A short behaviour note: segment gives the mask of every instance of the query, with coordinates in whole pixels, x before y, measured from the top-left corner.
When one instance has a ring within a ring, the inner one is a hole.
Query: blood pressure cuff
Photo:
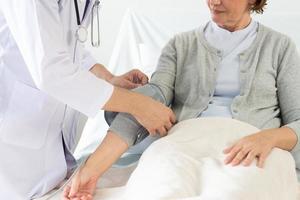
[[[126,113],[122,113],[112,112],[106,111],[104,114],[105,119],[109,126],[110,126],[109,131],[111,131],[118,135],[125,141],[126,141],[129,146],[129,147],[139,143],[149,135],[148,131],[131,115]],[[135,89],[133,91],[150,97],[157,101],[162,102],[160,103],[166,104],[166,101],[162,92],[159,87],[151,83]]]

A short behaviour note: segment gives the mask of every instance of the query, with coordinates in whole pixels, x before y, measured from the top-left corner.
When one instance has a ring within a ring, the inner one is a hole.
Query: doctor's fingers
[[[137,69],[133,69],[135,70],[132,70],[129,72],[131,76],[131,80],[135,83],[143,85],[147,84],[149,79],[148,76],[139,70]]]
[[[168,107],[165,114],[167,115],[165,117],[167,118],[163,118],[161,119],[162,121],[160,129],[161,128],[165,128],[167,131],[171,129],[176,122],[176,117],[173,111],[169,108]]]
[[[144,85],[148,83],[149,82],[149,78],[146,76],[144,76],[140,78],[141,82],[140,80],[140,84]]]
[[[166,135],[167,135],[167,131],[166,128],[161,126],[160,128],[152,129],[147,129],[148,132],[150,136],[154,137],[158,136],[158,135],[162,137]]]
[[[166,122],[165,122],[164,126],[163,126],[155,131],[157,132],[155,133],[159,133],[160,136],[163,137],[167,135],[168,135],[168,131],[172,128],[174,124],[170,121]]]
[[[170,121],[172,124],[172,126],[177,123],[177,121],[175,113],[174,114],[173,110],[170,116]]]
[[[138,81],[138,83],[142,85],[143,85],[147,84],[149,80],[148,76],[141,72],[141,73],[138,74],[139,83]]]
[[[165,127],[161,127],[161,128],[157,130],[157,131],[161,137],[162,137],[166,136],[168,131]]]
[[[168,132],[174,125],[172,122],[167,122],[169,123],[165,124],[165,127]],[[172,121],[172,120],[171,119],[171,121]]]

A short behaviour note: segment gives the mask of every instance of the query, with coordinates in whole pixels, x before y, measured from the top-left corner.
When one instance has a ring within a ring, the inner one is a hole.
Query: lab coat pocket
[[[58,102],[50,97],[39,90],[26,85],[17,81],[15,84],[14,89],[12,93],[8,107],[4,115],[2,123],[0,129],[0,136],[2,141],[10,145],[14,145],[31,149],[40,149],[45,143],[47,135],[48,128],[50,121],[54,114],[58,105]]]

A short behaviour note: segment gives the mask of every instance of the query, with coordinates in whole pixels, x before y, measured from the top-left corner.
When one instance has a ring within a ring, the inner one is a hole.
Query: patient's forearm
[[[128,144],[117,135],[110,131],[109,131],[107,135],[101,144],[96,150],[89,158],[86,163],[84,167],[88,169],[94,176],[99,178],[102,174],[114,164],[128,148]]]

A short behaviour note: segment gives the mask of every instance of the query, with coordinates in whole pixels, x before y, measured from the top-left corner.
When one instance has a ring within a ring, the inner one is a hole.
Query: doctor
[[[77,110],[89,117],[94,117],[100,109],[111,111],[126,112],[133,115],[151,132],[163,132],[169,129],[175,121],[175,116],[170,109],[149,98],[114,86],[122,86],[130,88],[145,84],[148,80],[140,71],[132,71],[122,76],[117,77],[113,75],[101,65],[96,63],[90,54],[82,48],[87,36],[86,29],[89,23],[92,10],[97,8],[97,1],[55,0],[0,0],[0,159],[0,199],[22,200],[40,197],[58,185],[77,165],[71,153],[74,149],[76,144],[76,128],[79,114]]]

